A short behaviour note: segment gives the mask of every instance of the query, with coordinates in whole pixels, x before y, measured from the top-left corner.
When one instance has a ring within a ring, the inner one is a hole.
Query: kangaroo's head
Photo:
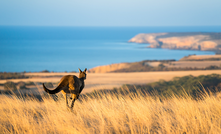
[[[87,79],[86,78],[86,73],[87,69],[86,67],[84,71],[81,71],[79,68],[79,78]]]

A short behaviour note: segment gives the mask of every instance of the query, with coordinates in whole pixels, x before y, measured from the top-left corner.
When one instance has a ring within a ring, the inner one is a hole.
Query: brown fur
[[[62,77],[59,83],[57,88],[53,90],[50,90],[45,87],[45,86],[43,82],[43,87],[46,92],[50,94],[55,94],[61,91],[63,94],[65,98],[66,104],[68,107],[67,94],[71,94],[71,98],[72,100],[71,107],[69,108],[73,108],[75,100],[78,99],[79,95],[82,91],[84,87],[85,86],[84,81],[86,78],[86,73],[87,69],[85,68],[86,69],[82,72],[79,68],[79,79],[77,76],[73,75],[67,75]]]

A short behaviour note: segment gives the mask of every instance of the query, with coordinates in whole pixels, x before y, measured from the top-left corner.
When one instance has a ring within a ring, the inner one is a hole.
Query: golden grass
[[[58,98],[59,101],[55,101],[51,98],[47,98],[43,97],[43,101],[40,102],[31,97],[24,100],[17,97],[12,97],[5,95],[1,95],[0,100],[0,133],[23,133],[34,134],[55,133],[86,134],[100,133],[104,134],[113,133],[180,133],[221,133],[221,101],[218,97],[206,95],[203,99],[197,101],[188,96],[184,97],[173,97],[169,99],[165,99],[140,95],[142,94],[127,96],[122,96],[97,94],[90,98],[86,98],[76,101],[74,108],[74,111],[67,110],[63,97]]]

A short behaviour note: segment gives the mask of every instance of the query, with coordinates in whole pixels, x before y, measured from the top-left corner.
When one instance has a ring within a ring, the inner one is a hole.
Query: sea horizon
[[[191,26],[177,27],[179,26],[169,27],[72,27],[36,26],[0,26],[0,58],[1,62],[0,67],[0,72],[38,72],[43,70],[47,70],[57,72],[66,72],[76,71],[80,68],[87,68],[89,69],[98,66],[116,63],[127,62],[135,62],[145,60],[162,60],[173,59],[178,60],[183,57],[193,54],[201,55],[205,54],[212,55],[216,53],[209,51],[181,50],[175,50],[152,48],[146,48],[147,44],[128,43],[128,40],[140,33],[178,32],[221,32],[221,26],[196,26],[198,27]]]

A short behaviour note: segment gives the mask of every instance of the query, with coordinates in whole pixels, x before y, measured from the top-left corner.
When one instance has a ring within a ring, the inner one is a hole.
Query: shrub
[[[26,84],[25,82],[18,82],[17,85],[18,85],[18,89],[27,89]]]
[[[18,73],[14,72],[15,73],[0,72],[0,79],[18,79],[25,78],[29,78],[30,77],[26,76],[22,73]]]
[[[47,70],[44,70],[40,72],[44,73],[49,73],[51,71]]]
[[[26,86],[27,85],[31,86],[29,85],[35,85],[34,82],[28,81],[30,82],[26,82]]]
[[[14,82],[9,81],[4,84],[4,89],[7,90],[17,90],[16,85]]]

